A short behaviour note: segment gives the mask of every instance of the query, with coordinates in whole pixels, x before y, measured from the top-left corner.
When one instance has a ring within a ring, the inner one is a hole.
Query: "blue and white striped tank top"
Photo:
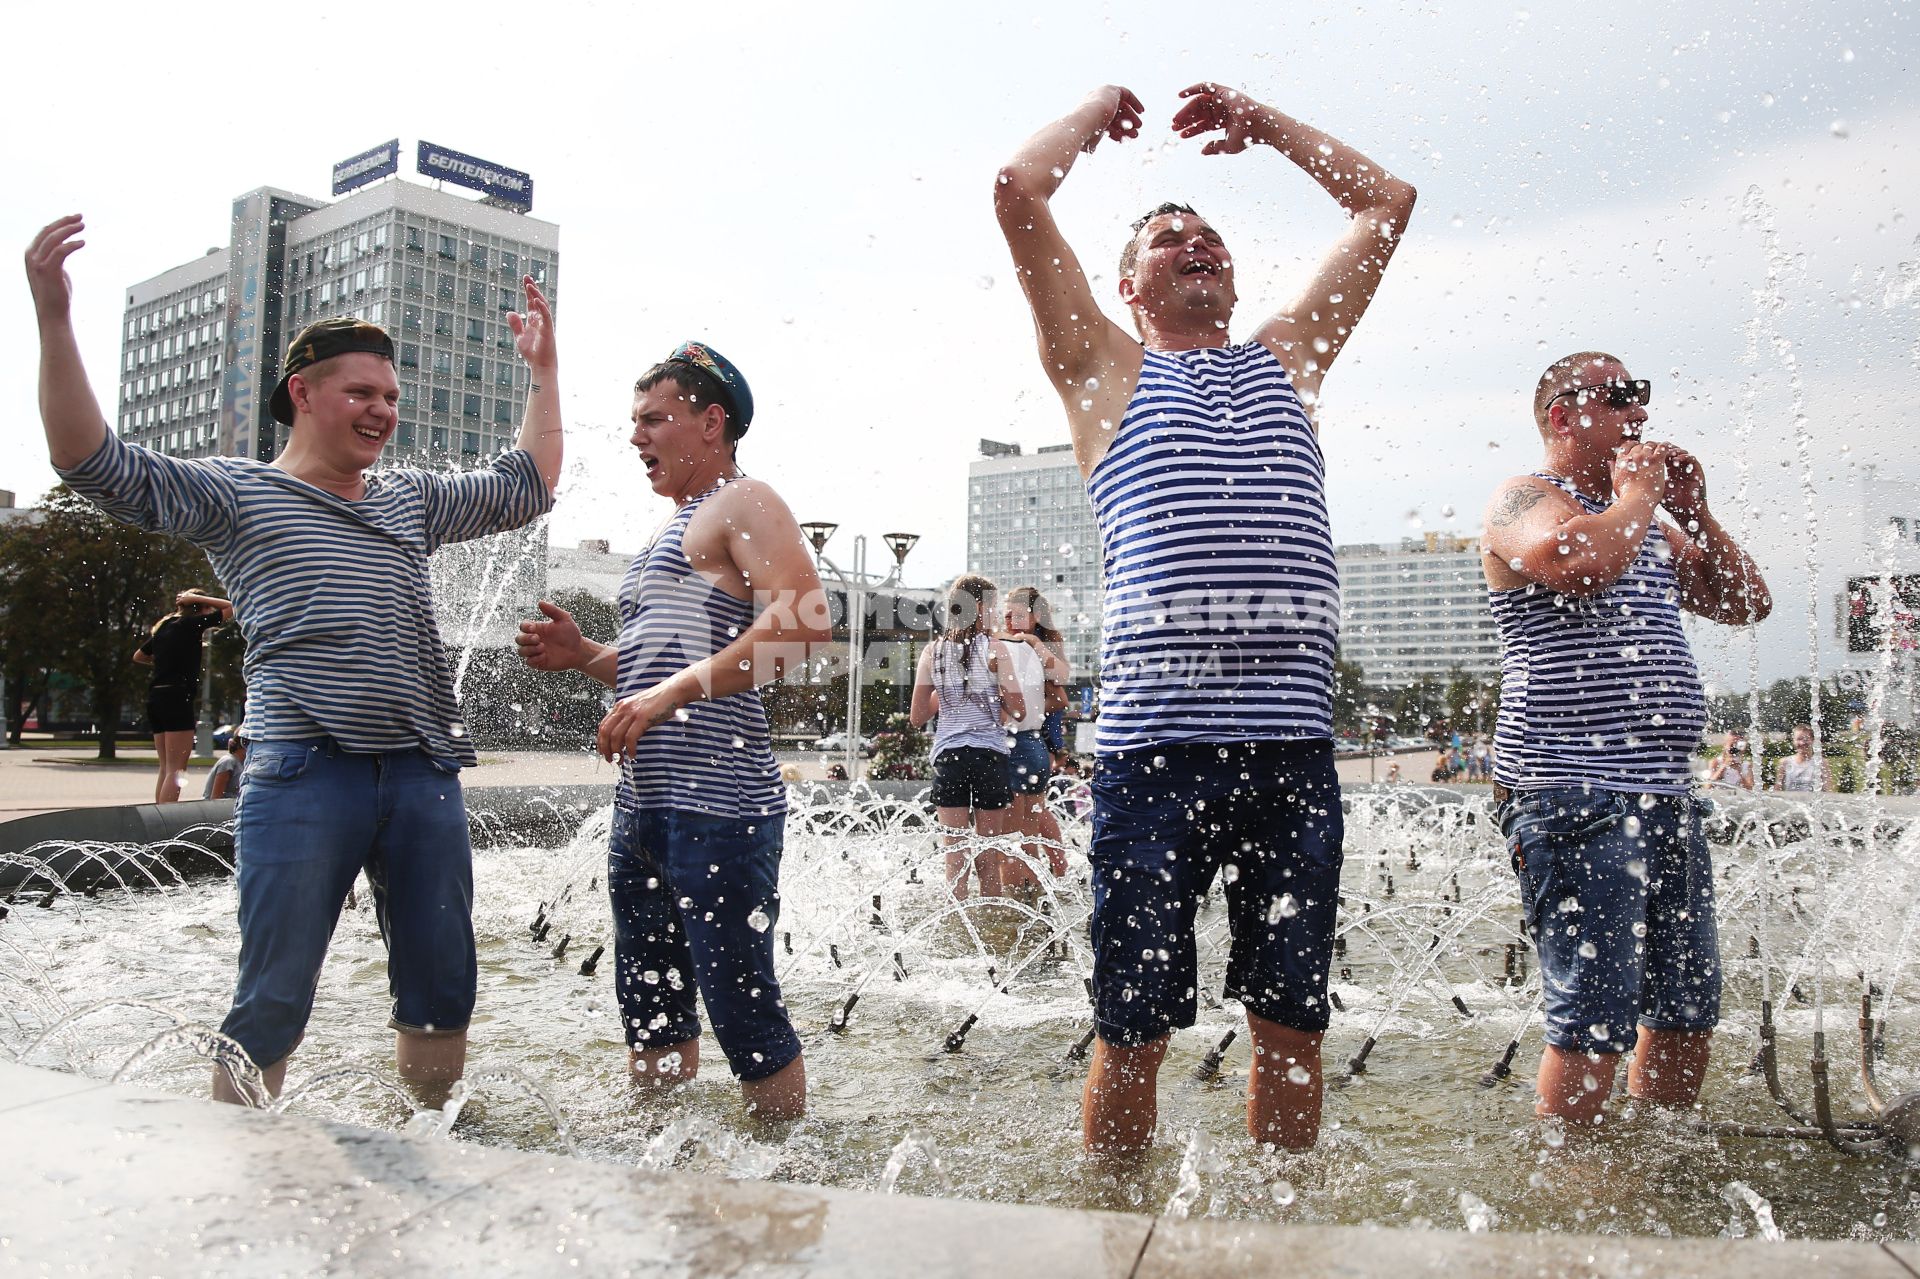
[[[1170,743],[1330,739],[1332,671],[1339,624],[1339,582],[1324,494],[1324,462],[1318,441],[1281,362],[1256,341],[1222,348],[1145,353],[1139,382],[1109,449],[1089,477],[1088,489],[1104,547],[1105,600],[1097,748],[1102,754]]]
[[[1001,722],[1002,701],[995,673],[987,666],[991,640],[987,635],[977,635],[962,644],[943,638],[937,641],[931,668],[931,681],[940,703],[931,755],[936,756],[943,750],[959,747],[976,747],[1009,754],[1007,733]]]
[[[1503,643],[1501,694],[1495,737],[1495,780],[1514,789],[1585,785],[1604,790],[1683,794],[1690,788],[1692,761],[1707,717],[1701,683],[1682,625],[1671,548],[1656,523],[1626,573],[1599,596],[1581,600],[1534,584],[1488,593]],[[1610,505],[1587,496],[1557,474],[1535,473],[1574,497],[1590,515]]]
[[[771,747],[769,727],[758,689],[685,707],[685,719],[673,718],[646,731],[625,763],[616,791],[616,802],[626,808],[668,808],[734,819],[783,814],[788,802]],[[615,695],[622,698],[639,693],[727,646],[749,627],[755,614],[752,602],[730,596],[693,570],[683,551],[682,540],[692,515],[717,488],[679,507],[646,551],[636,558],[621,584],[617,602],[621,622]]]

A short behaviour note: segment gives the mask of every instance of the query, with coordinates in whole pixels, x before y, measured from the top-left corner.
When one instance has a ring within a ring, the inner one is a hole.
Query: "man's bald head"
[[[1607,379],[1594,366],[1621,365],[1621,361],[1608,353],[1597,351],[1582,351],[1554,361],[1539,379],[1533,400],[1533,413],[1538,430],[1544,435],[1548,434],[1548,410],[1552,401],[1562,393],[1577,386],[1593,385]]]

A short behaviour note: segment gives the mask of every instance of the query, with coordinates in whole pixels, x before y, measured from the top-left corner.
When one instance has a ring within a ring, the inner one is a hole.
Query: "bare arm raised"
[[[1208,155],[1237,153],[1256,143],[1274,148],[1313,178],[1352,219],[1352,224],[1321,259],[1308,285],[1289,305],[1263,323],[1254,336],[1281,360],[1308,409],[1316,403],[1322,379],[1368,308],[1414,208],[1417,191],[1350,146],[1236,90],[1205,81],[1181,91],[1187,100],[1173,119],[1174,128],[1187,139],[1218,131],[1202,150]]]
[[[81,215],[68,215],[44,227],[26,251],[25,264],[40,333],[39,402],[52,466],[70,469],[91,457],[106,439],[106,423],[83,366],[71,318],[72,285],[64,264],[86,241],[76,238],[85,229]]]
[[[563,432],[558,383],[557,345],[551,307],[530,274],[522,279],[526,312],[510,312],[507,318],[517,349],[531,372],[529,395],[516,446],[530,452],[549,493],[555,490],[563,463]]]
[[[1113,427],[1132,392],[1143,357],[1137,340],[1105,316],[1095,299],[1083,268],[1060,232],[1049,203],[1080,155],[1094,150],[1104,137],[1119,142],[1138,135],[1142,104],[1130,90],[1107,85],[1092,92],[1073,112],[1034,134],[996,175],[995,212],[1012,254],[1017,278],[1032,312],[1042,365],[1066,407],[1076,458],[1083,472],[1090,472],[1111,442]]]

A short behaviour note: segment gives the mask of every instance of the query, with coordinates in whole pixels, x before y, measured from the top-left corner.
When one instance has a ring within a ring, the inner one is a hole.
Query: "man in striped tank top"
[[[204,549],[235,603],[245,637],[249,751],[236,819],[237,887],[241,948],[236,993],[222,1028],[262,1069],[269,1092],[279,1093],[289,1057],[304,1033],[328,943],[356,875],[367,872],[387,948],[399,1074],[431,1097],[463,1074],[467,1028],[476,993],[471,851],[457,771],[475,763],[432,612],[427,563],[436,547],[522,526],[549,510],[563,457],[556,346],[549,306],[529,276],[523,280],[527,310],[507,319],[533,380],[517,448],[458,476],[376,466],[400,418],[391,338],[374,324],[342,318],[312,324],[291,343],[268,405],[275,419],[290,428],[286,445],[271,465],[244,456],[183,460],[124,443],[107,427],[79,357],[64,263],[82,244],[78,216],[54,221],[37,236],[25,259],[41,335],[40,401],[52,465],[70,485],[119,520],[184,537]],[[215,1097],[245,1100],[227,1070],[215,1067]]]
[[[1719,1006],[1720,974],[1710,862],[1691,769],[1706,718],[1700,679],[1679,617],[1682,609],[1723,624],[1747,626],[1766,617],[1772,604],[1760,570],[1709,511],[1702,464],[1684,449],[1643,438],[1651,386],[1605,352],[1580,352],[1552,364],[1536,385],[1533,415],[1545,447],[1543,468],[1503,483],[1487,508],[1483,567],[1504,649],[1494,771],[1496,811],[1519,880],[1525,921],[1538,949],[1545,992],[1545,1047],[1537,1078],[1537,1111],[1583,1124],[1599,1119],[1622,1053],[1632,1051],[1629,1092],[1647,1101],[1690,1106],[1702,1081]]]
[[[620,633],[614,645],[587,640],[566,611],[542,601],[546,621],[523,622],[517,642],[527,664],[542,670],[580,670],[613,689],[620,699],[599,726],[596,745],[604,758],[621,760],[609,854],[608,884],[615,927],[615,981],[633,1078],[645,1086],[673,1086],[695,1078],[701,1058],[697,990],[724,1056],[756,1118],[791,1119],[804,1114],[806,1078],[801,1046],[785,1009],[775,971],[774,935],[780,912],[778,878],[787,803],[758,689],[830,637],[826,602],[800,529],[777,492],[738,470],[736,447],[752,421],[753,397],[739,369],[707,345],[687,342],[641,377],[634,388],[632,439],[652,488],[676,508],[626,575],[619,592]]]
[[[1414,206],[1415,191],[1342,142],[1232,90],[1208,82],[1185,89],[1172,127],[1216,155],[1269,146],[1310,175],[1350,219],[1296,299],[1239,344],[1227,332],[1237,298],[1234,264],[1218,231],[1186,206],[1162,205],[1137,222],[1120,260],[1118,294],[1140,338],[1104,316],[1049,204],[1079,155],[1138,134],[1142,104],[1130,91],[1109,85],[1033,137],[996,177],[996,210],[1036,325],[1043,367],[1062,398],[1101,534],[1105,598],[1093,844],[1096,1047],[1083,1100],[1084,1141],[1090,1151],[1130,1151],[1150,1144],[1157,1116],[1156,1077],[1172,1030],[1194,1024],[1198,981],[1193,915],[1217,874],[1224,880],[1233,940],[1225,991],[1245,1004],[1253,1045],[1246,1120],[1253,1139],[1300,1149],[1317,1140],[1321,1106],[1320,1056],[1341,861],[1342,819],[1331,741],[1331,681],[1338,622],[1338,583],[1312,412],[1323,377],[1366,310]]]

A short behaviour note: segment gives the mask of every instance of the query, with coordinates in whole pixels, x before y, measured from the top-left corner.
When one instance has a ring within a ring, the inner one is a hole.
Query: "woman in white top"
[[[1071,668],[1063,653],[1063,636],[1051,625],[1051,606],[1035,587],[1025,586],[1009,592],[1004,616],[1006,641],[1026,703],[1026,714],[1008,725],[1012,738],[1009,762],[1013,799],[1013,828],[1020,832],[1027,861],[1009,860],[1006,881],[1009,887],[1037,891],[1040,884],[1030,868],[1044,857],[1055,878],[1065,874],[1066,860],[1058,823],[1047,802],[1047,788],[1051,773],[1051,756],[1042,733],[1051,688],[1063,691],[1071,678]]]
[[[1754,782],[1751,763],[1747,755],[1747,742],[1737,732],[1729,731],[1724,737],[1722,752],[1709,763],[1705,778],[1706,785],[1721,788],[1754,790]]]
[[[1792,734],[1794,754],[1781,760],[1778,770],[1775,789],[1782,792],[1803,792],[1814,793],[1837,790],[1830,763],[1814,756],[1814,734],[1810,725],[1802,724],[1794,727]]]
[[[1005,855],[988,842],[1010,830],[1009,744],[1004,725],[1027,714],[1006,643],[990,635],[997,605],[997,588],[985,577],[969,574],[958,578],[948,590],[942,636],[924,650],[917,665],[909,716],[916,728],[937,719],[932,750],[933,779],[932,800],[947,848],[946,863],[949,888],[957,899],[968,896],[968,869],[976,872],[981,896],[1002,896]],[[981,844],[970,857],[966,848],[969,825]]]

